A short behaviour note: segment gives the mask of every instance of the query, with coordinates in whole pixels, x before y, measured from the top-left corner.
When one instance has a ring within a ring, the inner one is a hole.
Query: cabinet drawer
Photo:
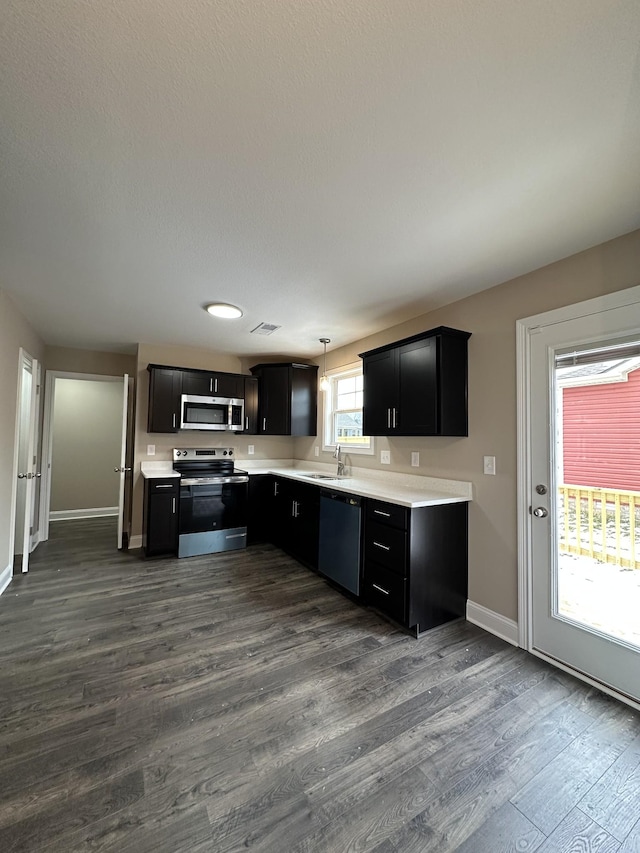
[[[405,575],[406,559],[406,541],[407,535],[405,531],[374,522],[368,521],[366,525],[364,549],[366,562],[373,561],[401,575]]]
[[[368,500],[367,503],[366,517],[372,521],[379,522],[403,529],[407,528],[408,508],[394,504],[372,500]]]
[[[406,623],[406,579],[388,570],[381,566],[368,564],[365,568],[363,583],[364,589],[364,596],[367,603],[385,613],[400,623]]]
[[[147,481],[148,494],[153,494],[157,493],[164,494],[178,493],[180,478],[175,477],[173,478],[149,478]]]

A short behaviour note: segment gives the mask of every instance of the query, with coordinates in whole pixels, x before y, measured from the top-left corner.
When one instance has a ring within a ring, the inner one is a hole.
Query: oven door
[[[242,548],[246,547],[246,536],[248,485],[245,481],[240,483],[216,483],[181,485],[180,490],[179,536],[179,557],[192,556]]]

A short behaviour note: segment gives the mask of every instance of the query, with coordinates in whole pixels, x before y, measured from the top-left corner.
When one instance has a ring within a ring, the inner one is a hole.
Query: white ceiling
[[[330,349],[640,227],[640,3],[636,0],[146,0],[3,0],[0,24],[0,282],[48,344],[126,351],[136,342],[184,344],[241,354],[318,355],[322,335],[332,338]],[[232,322],[211,319],[200,306],[218,298],[242,306],[245,317]],[[283,326],[270,337],[248,334],[261,320]]]

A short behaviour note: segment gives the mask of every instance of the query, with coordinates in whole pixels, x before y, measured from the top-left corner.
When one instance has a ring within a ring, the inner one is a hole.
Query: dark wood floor
[[[390,853],[538,851],[542,853],[640,853],[640,716],[628,708],[463,621],[434,630],[418,641],[406,636],[376,615],[354,604],[273,547],[185,560],[142,560],[137,552],[118,554],[111,520],[59,522],[51,527],[52,538],[34,553],[29,576],[16,578],[0,601],[0,851],[117,851],[121,853],[221,853],[250,849],[280,853],[367,851]]]

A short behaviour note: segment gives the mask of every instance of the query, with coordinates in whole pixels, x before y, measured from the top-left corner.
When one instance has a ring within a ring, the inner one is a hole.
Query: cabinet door
[[[290,394],[289,367],[277,366],[276,367],[264,369],[260,377],[259,429],[262,434],[271,435],[290,435]]]
[[[398,371],[398,396],[397,411],[394,421],[396,428],[391,432],[400,435],[434,435],[438,433],[438,405],[437,360],[437,340],[435,336],[403,346],[397,349]]]
[[[374,436],[388,435],[393,433],[393,412],[397,404],[397,380],[396,353],[394,349],[363,358],[363,396],[364,400],[363,411],[363,431],[365,435]]]
[[[318,563],[319,523],[319,499],[320,489],[315,486],[306,486],[297,484],[292,493],[293,504],[292,510],[291,537],[288,550],[294,557],[310,567],[317,569]]]
[[[184,370],[183,375],[183,393],[187,394],[209,396],[217,396],[239,398],[243,397],[243,377],[239,375],[222,373]]]
[[[150,377],[149,402],[148,432],[160,432],[169,433],[178,431],[180,424],[180,398],[182,391],[182,371],[173,369],[152,368]]]
[[[179,493],[176,479],[159,479],[145,480],[143,527],[145,552],[148,556],[177,553],[178,541],[178,499]]]
[[[208,373],[197,371],[183,370],[183,393],[190,395],[211,396],[213,384],[212,375]]]
[[[244,433],[253,435],[259,433],[258,422],[258,409],[259,405],[258,388],[258,381],[257,377],[245,377],[244,382],[245,418]]]
[[[214,395],[232,398],[242,398],[244,394],[244,378],[240,375],[221,373],[212,373]]]

